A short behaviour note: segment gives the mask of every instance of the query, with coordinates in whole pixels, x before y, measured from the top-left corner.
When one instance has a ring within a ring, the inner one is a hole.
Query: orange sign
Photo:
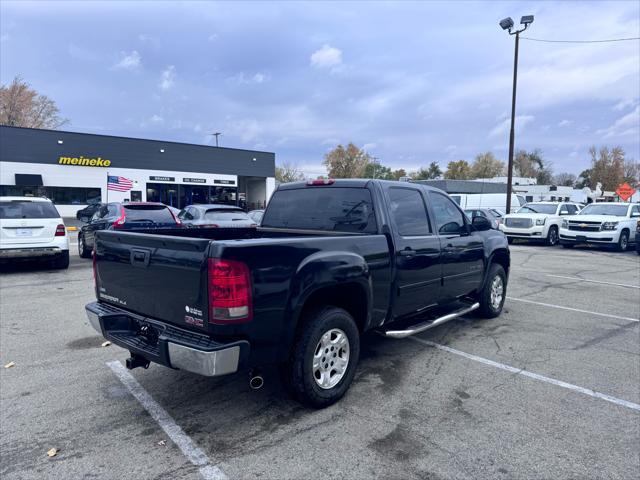
[[[627,183],[625,181],[625,183],[621,185],[616,189],[615,193],[624,201],[626,201],[635,194],[636,190]]]

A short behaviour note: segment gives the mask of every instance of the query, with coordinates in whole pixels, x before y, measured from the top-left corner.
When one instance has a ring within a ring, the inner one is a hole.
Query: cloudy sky
[[[3,1],[0,5],[0,80],[5,85],[17,74],[57,102],[63,115],[71,120],[67,130],[209,144],[215,143],[210,132],[221,131],[221,145],[276,152],[277,161],[295,162],[309,175],[324,173],[321,163],[324,154],[336,144],[352,141],[391,167],[412,170],[436,160],[444,167],[449,160],[472,159],[478,152],[491,150],[502,160],[507,156],[514,40],[498,27],[500,18],[534,14],[536,20],[525,36],[544,39],[608,39],[640,36],[640,2],[431,2],[247,2],[35,3]],[[589,165],[587,151],[590,145],[621,145],[634,159],[640,160],[640,41],[580,44],[521,41],[516,138],[516,148],[540,148],[556,170],[578,173]]]

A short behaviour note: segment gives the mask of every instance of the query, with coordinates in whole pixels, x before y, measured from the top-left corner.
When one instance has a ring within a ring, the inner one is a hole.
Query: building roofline
[[[246,151],[275,155],[275,152],[264,151],[260,150],[226,147],[218,147],[210,145],[199,144],[183,142],[159,140],[146,138],[134,137],[129,137],[118,135],[111,135],[96,133],[78,132],[63,130],[44,129],[4,125],[0,125],[0,129],[6,128],[24,130],[30,130],[54,133],[77,135],[94,136],[131,140],[137,140],[150,142],[154,142],[165,145],[168,144],[192,146],[206,148],[213,148],[229,150]]]

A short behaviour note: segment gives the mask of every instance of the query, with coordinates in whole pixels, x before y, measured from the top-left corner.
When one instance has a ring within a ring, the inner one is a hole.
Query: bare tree
[[[305,179],[305,175],[298,169],[297,165],[287,162],[283,162],[280,166],[276,166],[275,173],[275,178],[279,181],[283,183],[288,183],[292,182],[301,181]]]
[[[563,172],[556,175],[553,179],[553,183],[558,186],[575,186],[577,179],[576,175],[568,172]]]
[[[32,89],[21,77],[17,76],[8,86],[0,85],[0,124],[5,125],[31,128],[56,129],[70,121],[59,116],[59,110],[54,101]]]
[[[364,150],[360,149],[351,142],[346,147],[339,145],[331,151],[325,155],[323,163],[326,167],[331,178],[362,178],[365,174],[365,170],[372,159]]]

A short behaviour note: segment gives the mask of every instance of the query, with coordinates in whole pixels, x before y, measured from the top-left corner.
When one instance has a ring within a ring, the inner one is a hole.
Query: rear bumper
[[[0,249],[0,258],[5,259],[21,259],[43,257],[48,257],[60,255],[65,251],[69,250],[64,250],[59,247],[23,247],[21,248],[4,248]]]
[[[89,322],[104,338],[121,347],[152,362],[172,368],[183,370],[210,377],[224,375],[236,372],[247,362],[250,348],[248,341],[239,341],[228,343],[219,343],[212,340],[207,336],[186,330],[132,313],[100,302],[94,302],[86,305],[86,311]]]

